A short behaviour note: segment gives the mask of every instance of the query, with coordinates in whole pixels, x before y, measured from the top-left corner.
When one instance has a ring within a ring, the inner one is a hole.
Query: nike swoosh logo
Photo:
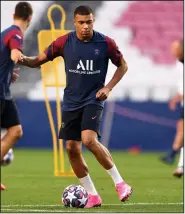
[[[97,116],[95,116],[91,118],[94,120]]]

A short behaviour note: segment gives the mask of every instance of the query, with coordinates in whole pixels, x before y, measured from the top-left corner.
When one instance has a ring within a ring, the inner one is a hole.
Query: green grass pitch
[[[53,172],[53,155],[52,151],[38,150],[14,150],[15,158],[12,164],[6,167],[2,167],[1,178],[2,183],[7,187],[7,191],[1,191],[1,212],[75,212],[148,212],[183,212],[184,208],[183,201],[183,178],[179,179],[172,176],[172,172],[176,165],[172,166],[165,165],[159,161],[160,153],[142,153],[137,155],[133,155],[126,152],[112,152],[114,160],[123,177],[133,188],[133,193],[128,202],[121,203],[118,199],[113,183],[111,179],[104,169],[103,170],[90,152],[84,152],[85,159],[86,159],[89,166],[90,173],[97,189],[102,198],[103,202],[102,207],[98,208],[86,209],[65,208],[61,203],[61,194],[65,187],[71,184],[79,184],[78,179],[72,178],[54,177]]]

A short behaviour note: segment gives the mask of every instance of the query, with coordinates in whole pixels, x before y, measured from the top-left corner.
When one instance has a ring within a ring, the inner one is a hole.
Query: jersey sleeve
[[[7,44],[10,49],[10,50],[15,49],[17,49],[21,51],[22,53],[23,38],[23,36],[21,32],[19,31],[12,30],[12,32],[11,30],[7,36],[6,41],[7,39]]]
[[[63,35],[65,36],[62,36],[58,38],[49,45],[49,46],[44,52],[46,55],[48,60],[52,61],[54,59],[59,56],[63,56],[63,52],[66,41],[68,37],[68,35]]]
[[[105,37],[108,44],[108,48],[107,53],[108,51],[108,57],[115,66],[119,67],[121,64],[121,60],[123,56],[119,49],[114,40],[106,36],[107,37]]]

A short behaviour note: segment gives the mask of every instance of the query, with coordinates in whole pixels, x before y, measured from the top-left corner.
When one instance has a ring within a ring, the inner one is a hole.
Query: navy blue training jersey
[[[11,50],[14,49],[18,49],[22,51],[22,48],[23,36],[22,32],[18,26],[13,25],[1,32],[1,43],[0,62],[0,99],[4,99],[8,100],[12,99],[12,97],[10,91],[10,86],[12,78],[13,70],[15,65],[10,56],[11,56]]]
[[[115,42],[110,38],[98,32],[94,31],[92,39],[88,42],[84,42],[78,39],[76,35],[76,30],[67,34],[56,39],[47,49],[45,53],[50,61],[59,56],[63,57],[65,63],[66,81],[66,87],[64,91],[63,106],[63,111],[72,111],[83,107],[89,104],[96,104],[102,106],[104,105],[104,102],[96,99],[96,94],[100,89],[104,87],[105,80],[107,72],[109,59],[111,59],[112,63],[118,67],[119,67],[121,63],[122,55],[117,46]]]

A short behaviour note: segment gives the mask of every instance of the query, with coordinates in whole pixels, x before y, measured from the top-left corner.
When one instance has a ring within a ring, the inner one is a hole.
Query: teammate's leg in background
[[[1,141],[2,139],[6,133],[7,131],[5,129],[1,129],[0,136],[1,134]],[[2,184],[1,183],[1,188],[0,189],[2,190],[6,190],[6,187]],[[1,110],[2,110],[2,109],[1,108]]]
[[[13,147],[13,146],[22,136],[22,126],[20,125],[16,125],[18,126],[12,126],[14,127],[7,128],[7,132],[3,138],[2,137],[1,144],[1,161],[3,158],[9,150],[9,149]]]
[[[23,133],[19,115],[18,109],[14,101],[15,100],[4,100],[0,103],[2,103],[3,110],[1,113],[1,128],[3,128],[7,129],[7,133],[5,134],[1,140],[1,161],[3,158],[9,150],[11,148],[12,148],[15,143],[22,137]]]
[[[183,155],[184,151],[184,148],[181,148],[179,160],[177,169],[174,171],[173,175],[180,178],[184,173],[184,163],[183,159],[184,153]]]
[[[184,136],[184,119],[180,119],[177,123],[177,133],[175,137],[175,139],[173,143],[173,146],[172,147],[174,151],[178,151],[182,148],[183,144]]]
[[[7,131],[5,135],[1,138],[1,161],[2,161],[4,156],[6,155],[10,148],[12,148],[15,143],[21,138],[23,133],[22,131],[22,127],[20,124],[20,120],[18,110],[16,105],[14,101],[12,100],[1,100],[1,128],[5,128]],[[4,189],[2,185],[1,186],[1,190],[3,190]]]
[[[168,164],[173,164],[176,156],[183,145],[184,138],[184,134],[183,125],[184,121],[185,120],[182,119],[178,120],[176,128],[176,135],[173,143],[172,150],[160,159],[164,162]]]
[[[7,128],[7,132],[1,140],[1,161],[2,161],[4,156],[6,155],[10,148],[14,147],[13,146],[17,141],[19,139],[22,137],[22,126],[20,125],[16,125],[18,126],[12,126],[14,127]],[[6,188],[5,186],[1,184],[1,190],[5,190]]]

